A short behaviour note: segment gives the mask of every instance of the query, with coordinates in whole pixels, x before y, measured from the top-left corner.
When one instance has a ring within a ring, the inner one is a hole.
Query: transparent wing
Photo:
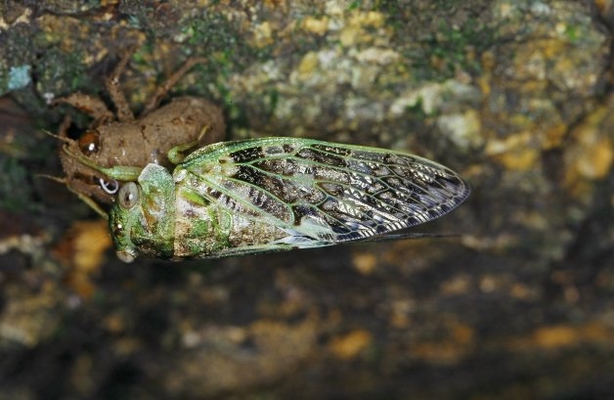
[[[208,188],[199,194],[236,215],[261,224],[268,224],[284,230],[288,236],[276,242],[301,248],[319,246],[361,239],[394,231],[433,220],[449,212],[465,200],[470,192],[469,186],[454,172],[447,167],[414,155],[382,149],[324,142],[317,140],[279,137],[220,143],[205,147],[191,154],[179,167],[193,174]]]

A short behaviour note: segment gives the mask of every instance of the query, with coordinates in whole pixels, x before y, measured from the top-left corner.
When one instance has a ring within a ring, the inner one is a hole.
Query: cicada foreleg
[[[103,218],[108,221],[108,215],[93,199],[78,192],[74,190],[68,185],[65,186],[72,192],[77,195],[77,197],[81,200],[98,214]]]
[[[56,177],[44,174],[38,174],[37,176],[53,180],[66,186],[68,190],[77,195],[77,197],[83,201],[87,205],[103,218],[108,221],[108,214],[93,200],[89,197],[82,194],[75,190],[70,186],[65,178]]]
[[[206,125],[202,129],[197,139],[197,140],[190,142],[186,144],[176,146],[170,149],[167,155],[169,161],[176,165],[182,162],[185,158],[185,153],[189,150],[193,149],[198,146],[201,141],[206,134],[210,130],[210,126]]]
[[[63,151],[68,155],[83,164],[99,172],[112,179],[119,181],[137,181],[142,169],[141,167],[125,166],[104,167],[93,162],[87,157],[82,154],[74,153],[67,146],[63,146]]]

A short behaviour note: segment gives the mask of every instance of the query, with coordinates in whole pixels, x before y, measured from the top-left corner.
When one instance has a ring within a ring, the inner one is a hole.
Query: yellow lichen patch
[[[472,290],[474,284],[473,280],[471,276],[467,274],[458,274],[460,275],[453,276],[452,279],[443,282],[440,286],[441,293],[445,296],[453,296],[465,294]]]
[[[285,0],[263,0],[263,5],[272,10],[279,10],[284,12],[285,14],[288,10],[288,2]]]
[[[537,329],[527,336],[513,339],[508,342],[508,347],[517,350],[531,351],[536,348],[547,349],[545,350],[576,346],[585,343],[614,343],[614,331],[610,328],[598,322],[592,322],[584,325],[575,326],[571,325],[557,325],[541,327]]]
[[[266,21],[260,24],[255,25],[253,32],[254,34],[253,39],[253,43],[256,47],[261,48],[273,44],[273,28],[270,22]]]
[[[332,339],[329,346],[332,353],[337,357],[341,359],[348,360],[356,358],[361,352],[371,344],[373,339],[371,334],[369,331],[362,329],[357,329],[343,336]]]
[[[339,39],[341,43],[345,47],[349,47],[355,44],[360,38],[364,36],[363,30],[358,27],[348,26],[342,30],[340,34]]]
[[[546,130],[545,134],[541,138],[542,142],[541,145],[542,149],[546,150],[561,146],[567,132],[567,125],[562,123],[558,123],[551,126]]]
[[[586,186],[590,185],[591,181],[605,178],[609,173],[614,162],[614,153],[613,144],[610,136],[612,123],[611,118],[611,111],[606,107],[601,107],[587,117],[584,122],[573,130],[571,136],[573,143],[566,147],[565,157],[566,171],[566,186],[573,193],[582,193],[587,190]]]
[[[339,40],[344,47],[350,47],[358,43],[363,43],[372,41],[374,36],[367,34],[365,28],[381,28],[385,20],[384,15],[378,12],[371,11],[367,12],[355,11],[350,16],[345,26],[340,33]]]
[[[94,221],[78,222],[72,227],[75,234],[74,245],[74,253],[73,260],[75,267],[84,272],[88,273],[98,268],[104,259],[104,253],[112,244],[108,231],[107,222],[102,220]]]
[[[304,55],[298,66],[297,70],[298,74],[298,79],[303,80],[307,79],[313,74],[319,63],[317,53],[313,52],[309,52]]]
[[[485,153],[506,167],[506,169],[523,171],[535,168],[540,156],[540,149],[533,136],[530,132],[526,131],[508,137],[504,139],[500,139],[490,140],[486,146]]]
[[[537,149],[525,147],[526,148],[517,148],[498,155],[495,158],[499,163],[504,165],[507,169],[525,171],[534,167],[539,157],[539,152]]]
[[[67,276],[67,281],[69,285],[83,297],[88,297],[93,293],[94,289],[91,279],[91,274],[97,270],[104,260],[104,252],[112,245],[106,221],[100,220],[96,221],[79,221],[74,224],[57,247],[55,252],[56,256],[72,267]]]
[[[366,26],[378,28],[382,27],[385,21],[386,17],[382,13],[374,11],[362,12],[364,11],[354,11],[350,16],[348,23],[348,25],[353,26],[368,27]]]
[[[607,137],[602,137],[591,146],[583,163],[578,164],[580,174],[592,179],[600,179],[605,177],[611,168],[613,158],[612,141]]]
[[[610,138],[602,134],[594,127],[582,126],[575,131],[574,135],[578,141],[576,146],[571,146],[568,158],[573,171],[577,174],[585,178],[594,179],[599,179],[605,177],[611,167],[613,158],[612,149],[612,144]]]
[[[533,337],[535,343],[538,347],[549,348],[568,346],[578,341],[579,335],[579,331],[569,326],[555,326],[553,327],[547,327],[538,329],[534,334]]]
[[[353,254],[353,265],[356,270],[363,275],[369,275],[373,273],[377,265],[378,260],[375,254],[371,253],[363,252]]]
[[[321,36],[327,33],[329,24],[329,18],[327,17],[320,18],[316,18],[312,16],[307,16],[302,22],[301,26],[305,31],[316,34]]]

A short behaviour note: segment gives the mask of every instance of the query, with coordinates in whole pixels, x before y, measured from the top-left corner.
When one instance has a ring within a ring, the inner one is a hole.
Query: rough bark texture
[[[81,2],[0,2],[0,94],[0,106],[0,399],[180,399],[388,398],[411,399],[453,398],[508,399],[607,398],[614,393],[614,175],[614,99],[611,86],[612,3],[570,1],[451,1],[205,2]],[[461,173],[473,186],[472,198],[452,214],[420,230],[459,236],[408,241],[386,242],[204,262],[170,264],[143,259],[127,267],[110,252],[107,227],[61,185],[36,174],[61,175],[57,141],[40,130],[54,131],[67,111],[82,128],[88,124],[68,107],[48,107],[48,101],[79,91],[97,96],[124,49],[137,46],[124,79],[128,101],[137,113],[159,83],[189,57],[207,57],[209,64],[194,67],[171,92],[208,98],[225,108],[230,139],[264,136],[296,136],[406,150],[438,161]]]

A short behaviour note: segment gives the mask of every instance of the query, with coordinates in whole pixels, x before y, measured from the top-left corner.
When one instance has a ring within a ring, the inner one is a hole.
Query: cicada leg
[[[87,114],[100,123],[107,121],[111,121],[115,119],[113,114],[101,99],[82,93],[73,93],[73,94],[63,97],[54,100],[51,104],[56,105],[62,103],[67,104]],[[67,125],[64,129],[68,127]]]
[[[69,190],[77,195],[77,197],[90,207],[92,209],[103,218],[108,221],[108,214],[91,198],[73,190],[72,189],[69,185],[65,185]]]
[[[132,121],[135,119],[132,110],[131,110],[125,95],[120,88],[120,82],[119,80],[135,50],[134,48],[125,52],[111,75],[106,79],[106,88],[116,108],[117,119],[122,122]]]
[[[76,159],[81,163],[99,172],[112,179],[120,181],[137,181],[142,169],[141,167],[125,166],[104,167],[93,162],[86,156],[72,152],[67,146],[63,146],[63,151],[68,155]]]
[[[167,155],[168,159],[172,163],[176,165],[180,163],[184,160],[186,156],[184,153],[194,148],[199,144],[202,139],[210,129],[210,126],[206,125],[202,129],[197,139],[186,144],[176,146],[170,149]]]
[[[104,219],[108,220],[108,215],[95,201],[88,197],[72,189],[65,178],[56,177],[44,174],[38,174],[37,176],[53,180],[66,186],[68,190],[77,195],[78,198],[80,199]]]
[[[196,64],[204,63],[208,60],[204,58],[197,57],[189,59],[163,83],[159,85],[148,103],[144,108],[143,115],[145,115],[157,108],[161,100],[176,83]]]

